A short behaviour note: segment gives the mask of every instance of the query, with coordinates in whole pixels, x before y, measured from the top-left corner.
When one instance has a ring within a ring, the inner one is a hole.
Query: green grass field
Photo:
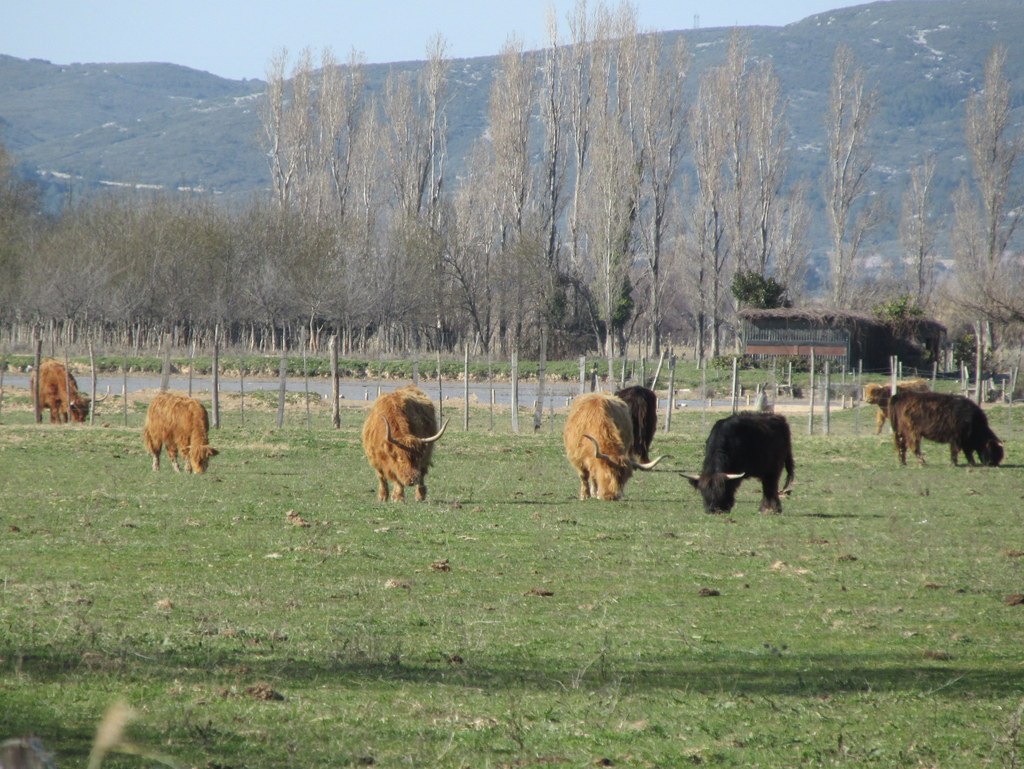
[[[1007,604],[1007,596],[1024,593],[1024,411],[990,410],[991,425],[1007,444],[1007,461],[1001,469],[951,467],[946,447],[926,443],[927,466],[898,466],[888,433],[873,435],[873,411],[833,413],[830,436],[807,435],[807,416],[792,416],[797,482],[781,516],[760,515],[757,482],[744,483],[730,516],[709,516],[678,470],[699,470],[705,436],[717,414],[676,413],[670,434],[656,437],[655,451],[672,455],[654,472],[633,477],[621,502],[577,501],[578,482],[562,451],[559,413],[537,433],[509,434],[505,416],[492,434],[484,411],[474,412],[468,434],[458,410],[436,451],[427,503],[381,504],[358,438],[363,408],[345,408],[340,431],[319,408],[310,429],[299,416],[279,431],[269,410],[228,411],[211,441],[221,452],[204,477],[152,471],[141,442],[142,406],[124,428],[115,401],[100,427],[33,425],[27,406],[5,401],[0,432],[0,737],[38,734],[62,768],[84,766],[105,709],[122,700],[135,712],[125,737],[145,756],[114,753],[102,766],[146,767],[158,761],[209,769],[280,767],[677,767],[1017,767],[1024,764],[1024,606]]]

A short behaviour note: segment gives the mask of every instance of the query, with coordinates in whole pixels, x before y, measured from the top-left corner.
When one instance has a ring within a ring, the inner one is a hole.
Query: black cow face
[[[703,499],[705,512],[711,514],[729,512],[734,507],[736,492],[740,485],[743,474],[714,473],[710,475],[692,476],[685,476],[692,486],[700,492]]]

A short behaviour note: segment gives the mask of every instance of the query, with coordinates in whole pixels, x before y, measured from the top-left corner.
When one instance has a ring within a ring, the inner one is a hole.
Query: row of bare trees
[[[836,49],[825,128],[825,170],[820,180],[791,178],[785,98],[770,60],[757,60],[741,32],[733,33],[724,56],[688,89],[690,57],[684,46],[641,31],[633,5],[589,7],[580,0],[562,31],[552,14],[546,48],[530,53],[514,38],[502,50],[489,95],[486,128],[454,177],[447,144],[452,75],[442,37],[431,39],[423,66],[394,68],[379,91],[367,89],[364,64],[356,53],[342,66],[330,52],[303,52],[292,66],[285,51],[271,61],[260,116],[272,194],[241,209],[225,209],[208,200],[93,198],[50,218],[41,218],[6,163],[0,162],[0,320],[14,324],[56,322],[70,335],[90,329],[125,337],[171,326],[200,337],[217,324],[230,342],[271,349],[306,337],[312,346],[339,332],[347,352],[415,347],[510,352],[532,344],[544,329],[555,356],[596,349],[610,362],[632,338],[656,356],[667,339],[691,341],[698,356],[721,354],[739,305],[729,288],[736,273],[772,278],[799,301],[808,269],[810,198],[819,189],[829,229],[827,302],[838,308],[866,309],[879,298],[880,285],[867,285],[861,268],[868,234],[880,219],[880,191],[871,187],[870,133],[878,102],[847,46]],[[1024,133],[1012,126],[1010,87],[1003,74],[1006,51],[996,48],[986,66],[985,86],[968,106],[966,139],[974,172],[956,194],[950,251],[939,252],[932,186],[934,158],[908,171],[900,225],[904,270],[886,272],[885,293],[910,296],[919,309],[956,308],[964,319],[983,319],[983,339],[990,348],[1024,319],[1021,265],[1014,238],[1023,193],[1015,178]],[[953,279],[936,285],[940,257],[954,262]]]

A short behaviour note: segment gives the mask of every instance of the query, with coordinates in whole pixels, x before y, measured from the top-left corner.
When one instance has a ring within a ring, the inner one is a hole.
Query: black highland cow
[[[654,391],[642,386],[632,386],[618,391],[615,395],[625,401],[629,408],[633,429],[633,442],[630,450],[643,464],[650,461],[649,452],[657,426],[657,396]]]
[[[889,402],[889,417],[900,463],[905,465],[907,450],[910,446],[923,465],[924,461],[920,448],[922,438],[941,443],[949,443],[952,464],[957,465],[959,452],[963,451],[970,465],[975,465],[975,453],[982,464],[989,466],[999,466],[1004,456],[1003,445],[989,427],[986,415],[979,405],[963,396],[929,392],[916,392],[904,391],[892,396]]]
[[[780,513],[782,509],[780,500],[779,481],[784,467],[787,475],[783,494],[787,493],[794,476],[794,465],[789,424],[781,415],[742,412],[716,421],[706,441],[704,466],[700,475],[683,474],[693,486],[701,492],[706,513],[728,512],[734,506],[736,491],[745,477],[755,477],[761,479],[763,495],[760,512]]]

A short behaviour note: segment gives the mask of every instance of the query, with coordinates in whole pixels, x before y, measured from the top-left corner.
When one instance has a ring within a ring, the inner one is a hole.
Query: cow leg
[[[759,511],[763,513],[782,513],[781,503],[778,492],[778,478],[774,479],[762,479],[762,488],[763,496]]]
[[[913,439],[913,448],[915,456],[917,457],[921,465],[925,465],[925,460],[921,451],[921,439],[919,435],[915,435]]]
[[[886,419],[886,415],[884,411],[879,408],[876,414],[876,435],[880,434],[884,425]]]
[[[172,462],[172,465],[175,471],[180,473],[181,469],[179,464],[178,455],[178,450],[176,446],[171,443],[166,446],[168,455]]]
[[[425,484],[421,482],[416,488],[415,499],[418,501],[425,501],[427,497],[427,488]]]
[[[391,500],[397,502],[405,502],[405,486],[395,480],[394,488],[392,489]]]
[[[591,495],[590,481],[589,474],[586,470],[579,470],[580,486],[579,499],[582,500],[588,499]]]
[[[954,466],[958,466],[958,461],[960,450],[960,448],[956,441],[951,441],[950,448],[951,461]],[[975,463],[970,452],[964,451],[969,465],[973,466]]]
[[[907,445],[906,436],[900,432],[896,432],[894,435],[894,441],[899,461],[901,465],[906,465],[906,459]]]
[[[377,497],[379,501],[384,502],[388,500],[389,492],[388,482],[382,472],[378,471],[377,473],[378,477],[378,490]]]

